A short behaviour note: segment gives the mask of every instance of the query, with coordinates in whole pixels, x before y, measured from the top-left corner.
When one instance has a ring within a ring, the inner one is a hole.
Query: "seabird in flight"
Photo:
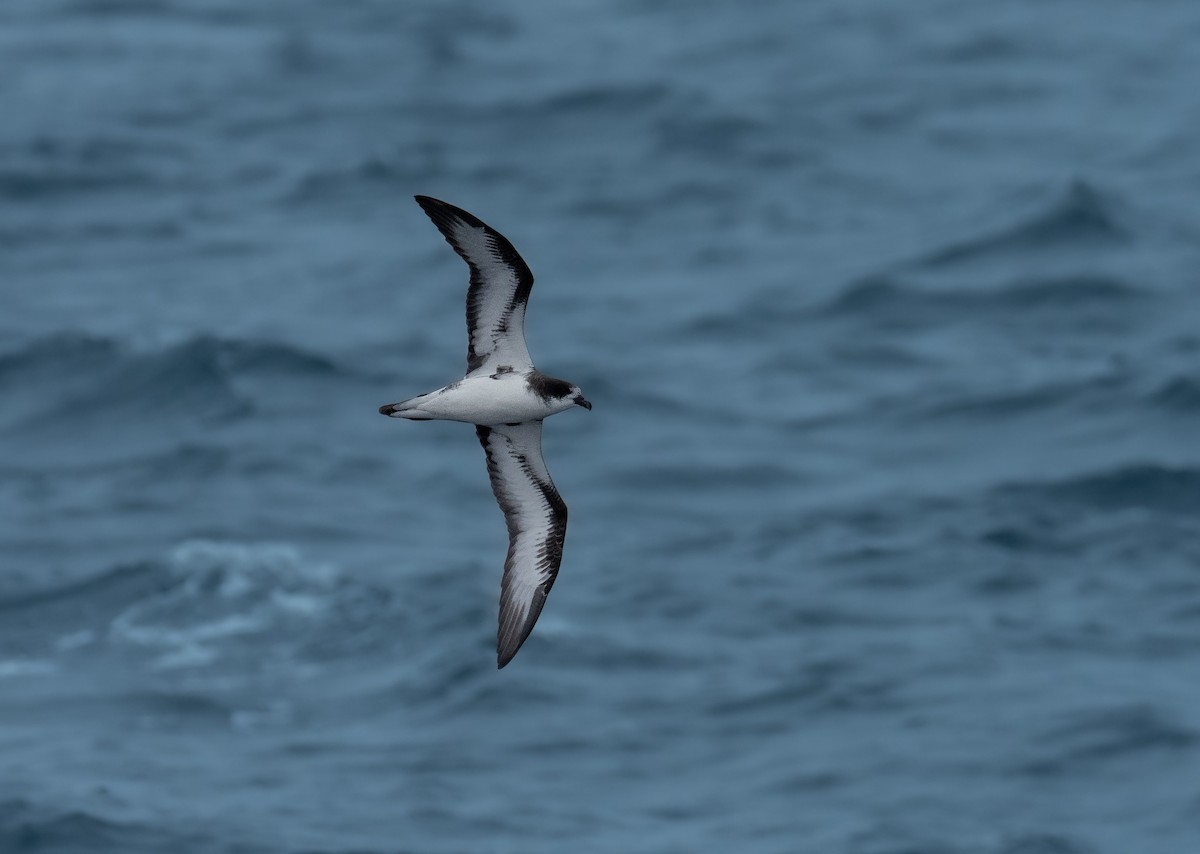
[[[577,406],[593,408],[575,384],[542,374],[534,367],[524,337],[524,319],[534,276],[508,239],[468,212],[432,197],[418,195],[415,199],[471,270],[467,301],[468,351],[465,377],[438,390],[379,408],[382,415],[413,420],[453,420],[476,424],[476,433],[485,451],[492,489],[506,519],[509,543],[501,590],[497,654],[498,668],[508,664],[531,633],[560,567],[567,520],[567,507],[553,483],[541,454],[542,419]]]

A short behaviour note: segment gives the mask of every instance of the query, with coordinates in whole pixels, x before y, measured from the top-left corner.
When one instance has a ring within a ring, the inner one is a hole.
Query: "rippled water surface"
[[[1096,3],[454,3],[6,0],[0,9],[0,709],[0,852],[781,852],[837,854],[1174,854],[1200,849],[1200,292],[1199,117],[1200,5]],[[579,383],[595,406],[547,422],[544,453],[572,513],[563,569],[535,633],[510,668],[495,670],[495,611],[506,533],[470,426],[385,421],[376,407],[444,384],[463,370],[465,269],[410,198],[419,191],[463,205],[509,235],[537,273],[527,335],[540,368]]]

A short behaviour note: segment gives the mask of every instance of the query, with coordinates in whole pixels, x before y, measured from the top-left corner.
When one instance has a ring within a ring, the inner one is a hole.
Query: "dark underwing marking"
[[[489,377],[493,379],[499,379],[501,375],[515,372],[513,366],[507,365],[502,365],[496,368],[496,371]]]
[[[557,575],[560,566],[565,535],[567,508],[565,503],[552,483],[542,479],[533,472],[525,456],[518,453],[515,457],[523,472],[539,490],[549,511],[548,520],[550,524],[547,537],[539,549],[539,569],[548,574],[546,581],[540,586],[543,594],[548,593]]]
[[[469,338],[468,359],[468,372],[475,370],[485,363],[488,353],[476,350],[476,336],[482,332],[490,338],[493,349],[498,338],[507,334],[513,312],[527,303],[533,283],[533,275],[527,264],[505,237],[465,210],[430,197],[418,195],[416,200],[455,251],[466,261],[470,269],[470,287],[468,292],[466,314]],[[461,225],[484,230],[486,251],[509,270],[512,276],[512,291],[499,315],[491,320],[495,328],[482,330],[478,328],[490,294],[485,292],[498,282],[487,282],[478,263],[479,259],[472,259],[457,241],[454,233]]]
[[[526,381],[528,387],[544,401],[559,400],[570,395],[572,391],[571,384],[563,380],[544,375],[535,369],[527,377]]]
[[[509,543],[502,594],[501,622],[498,631],[498,666],[503,667],[511,660],[531,632],[541,612],[548,594],[556,578],[561,564],[567,519],[567,506],[550,480],[541,478],[531,467],[526,455],[517,451],[505,436],[492,440],[493,428],[476,424],[477,435],[484,449],[494,493],[504,515],[509,535]],[[507,606],[512,567],[518,538],[524,533],[520,527],[521,508],[513,503],[498,482],[502,482],[502,455],[516,463],[522,474],[541,494],[545,514],[546,534],[536,551],[535,567],[546,579],[537,587],[527,605],[527,610]]]

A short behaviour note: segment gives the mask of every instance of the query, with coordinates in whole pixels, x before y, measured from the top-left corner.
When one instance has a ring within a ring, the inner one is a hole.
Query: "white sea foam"
[[[341,575],[332,566],[307,563],[293,546],[273,543],[251,544],[199,540],[182,543],[169,554],[166,564],[169,586],[129,606],[112,621],[109,635],[115,640],[162,651],[154,663],[163,668],[207,666],[220,658],[222,644],[244,637],[269,634],[286,622],[315,622],[328,612]]]

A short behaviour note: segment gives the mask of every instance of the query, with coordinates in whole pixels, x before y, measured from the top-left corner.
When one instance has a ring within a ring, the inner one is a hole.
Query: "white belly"
[[[571,407],[572,401],[546,401],[529,389],[523,375],[511,373],[500,375],[497,379],[484,375],[465,379],[455,384],[409,401],[404,412],[396,413],[404,417],[406,412],[418,413],[426,418],[460,421],[484,425],[515,423],[541,419]]]

